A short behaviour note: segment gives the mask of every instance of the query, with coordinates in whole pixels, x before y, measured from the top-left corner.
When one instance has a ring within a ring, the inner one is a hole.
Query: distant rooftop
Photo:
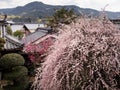
[[[46,26],[43,24],[24,24],[23,28],[24,27],[25,27],[29,30],[31,31],[29,32],[35,32],[35,31],[38,27],[42,27],[42,28]]]
[[[44,30],[45,29],[41,30],[43,29],[39,29],[37,30],[24,38],[23,40],[22,38],[22,42],[25,44],[28,44],[35,41],[36,40],[48,34],[48,31]]]

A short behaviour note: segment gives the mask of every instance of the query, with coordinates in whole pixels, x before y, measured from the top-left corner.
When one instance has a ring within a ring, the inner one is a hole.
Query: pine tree
[[[67,9],[63,7],[64,8],[62,8],[58,10],[56,10],[56,11],[53,15],[53,16],[49,22],[48,26],[50,26],[54,28],[59,26],[60,22],[62,24],[70,24],[74,19],[76,15],[75,14],[73,10],[72,9],[70,10]]]

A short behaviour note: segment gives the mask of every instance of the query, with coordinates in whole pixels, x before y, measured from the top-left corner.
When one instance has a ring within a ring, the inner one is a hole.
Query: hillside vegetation
[[[99,16],[99,11],[93,9],[85,8],[81,8],[77,6],[73,5],[66,5],[62,6],[58,5],[54,6],[56,5],[48,5],[41,2],[39,2],[35,1],[37,2],[32,2],[27,4],[24,6],[19,6],[15,8],[7,9],[0,9],[0,13],[1,12],[5,13],[9,15],[13,18],[14,18],[14,21],[24,21],[22,22],[26,21],[28,22],[35,21],[40,18],[42,18],[51,17],[54,13],[55,11],[59,9],[64,7],[69,10],[73,9],[74,11],[77,15],[82,15],[80,14],[86,15]],[[106,10],[106,14],[107,14],[109,18],[116,18],[120,16],[120,12],[107,12]]]

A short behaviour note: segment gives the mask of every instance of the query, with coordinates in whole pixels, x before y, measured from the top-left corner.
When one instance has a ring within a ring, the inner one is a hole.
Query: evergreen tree
[[[49,22],[48,26],[50,26],[54,28],[59,26],[60,23],[65,24],[70,24],[74,19],[76,15],[75,14],[73,10],[72,9],[70,10],[67,9],[63,7],[64,8],[62,8],[58,10],[56,10],[56,11],[53,15],[53,16]]]

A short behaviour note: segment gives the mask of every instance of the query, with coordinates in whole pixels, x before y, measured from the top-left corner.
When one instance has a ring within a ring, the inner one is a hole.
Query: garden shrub
[[[0,66],[2,69],[2,79],[5,80],[9,80],[14,84],[8,84],[3,88],[6,90],[26,90],[24,89],[28,88],[29,83],[29,79],[27,77],[28,73],[28,69],[24,66],[23,66],[25,62],[24,58],[22,58],[24,57],[20,55],[15,53],[9,53],[11,54],[6,54],[0,58]]]
[[[21,78],[23,79],[18,79],[17,82],[16,80],[14,85],[9,85],[4,87],[5,90],[30,90],[28,89],[29,87],[29,81],[28,77],[24,76],[26,77]]]
[[[10,80],[15,80],[20,78],[24,78],[22,77],[28,75],[28,69],[24,66],[16,66],[12,68],[10,72],[3,73],[3,79]]]
[[[58,39],[53,46],[51,51],[49,51],[49,55],[46,57],[45,61],[42,65],[42,67],[38,69],[34,84],[33,83],[34,89],[35,90],[119,90],[120,88],[120,32],[108,19],[99,17],[101,18],[81,18],[76,20],[75,23],[71,23],[70,25],[66,26],[66,25],[62,27],[60,33],[61,33],[58,37]]]
[[[0,37],[0,49],[1,51],[4,47],[5,41],[4,39]]]
[[[15,53],[9,53],[11,54],[6,54],[0,58],[0,67],[4,69],[8,69],[12,67],[20,65],[24,65],[25,61],[23,57],[23,56],[20,55]]]
[[[1,88],[0,88],[0,90],[5,90]]]

